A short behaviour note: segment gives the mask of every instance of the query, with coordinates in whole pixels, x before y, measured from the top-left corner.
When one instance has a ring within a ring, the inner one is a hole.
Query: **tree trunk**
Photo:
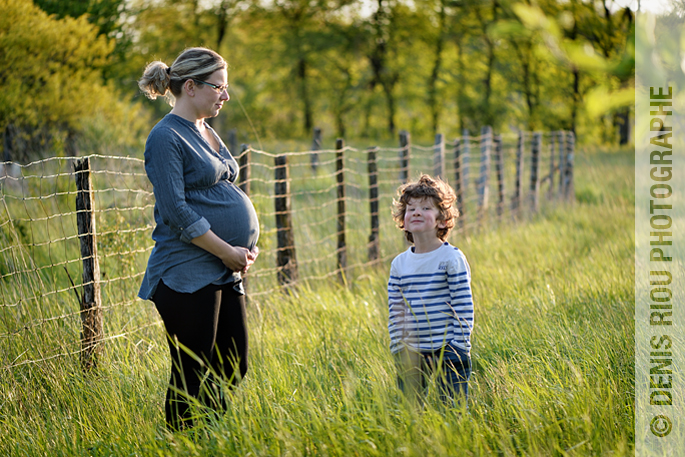
[[[484,88],[484,92],[481,104],[481,111],[484,117],[482,121],[484,125],[494,126],[493,112],[490,106],[490,101],[492,90],[492,76],[494,68],[495,58],[495,45],[488,35],[488,28],[490,24],[497,22],[497,1],[493,0],[492,9],[493,18],[490,23],[483,17],[478,6],[474,10],[480,23],[484,40],[487,48],[487,69],[485,79],[483,80]]]
[[[580,74],[577,67],[573,66],[572,72],[573,76],[573,94],[572,103],[571,120],[570,131],[576,134],[576,124],[578,107],[580,100],[579,84]],[[572,41],[576,41],[578,34],[578,24],[579,18],[577,18],[576,10],[577,6],[577,0],[571,0],[571,4],[574,20],[574,24],[569,37]]]
[[[575,135],[576,131],[576,125],[578,106],[580,101],[579,82],[580,78],[580,74],[578,69],[574,67],[573,70],[573,96],[572,103],[571,124],[570,129]]]
[[[311,102],[309,96],[307,74],[307,66],[308,66],[306,58],[303,56],[298,59],[298,77],[300,80],[300,93],[303,111],[303,126],[305,134],[308,134],[311,130],[313,125],[312,118],[312,113]]]
[[[391,135],[394,135],[395,129],[395,101],[393,93],[393,89],[395,84],[389,82],[383,84],[384,92],[386,96],[386,103],[388,111],[387,117],[388,125],[388,130]]]
[[[629,144],[631,135],[630,110],[627,106],[619,110],[616,114],[615,121],[615,125],[617,125],[619,132],[619,144],[624,145]]]
[[[432,123],[433,135],[438,134],[440,111],[440,105],[437,101],[437,82],[439,75],[442,62],[442,52],[444,44],[445,34],[445,28],[446,14],[444,1],[440,1],[439,21],[438,36],[435,45],[435,55],[433,67],[428,83],[428,100]]]
[[[521,63],[523,80],[522,84],[522,88],[526,101],[526,105],[528,109],[528,114],[527,129],[531,131],[535,130],[535,112],[537,105],[537,99],[533,93],[533,87],[531,65],[533,57],[532,56],[531,42],[522,42],[512,41],[512,44]]]
[[[228,18],[229,16],[229,0],[222,0],[218,7],[217,18],[217,51],[220,53],[221,45],[225,37],[229,22]]]
[[[373,73],[373,78],[369,85],[372,92],[377,83],[381,85],[386,98],[388,130],[394,136],[395,128],[395,101],[393,91],[396,84],[399,79],[397,72],[390,74],[387,65],[387,41],[386,36],[390,32],[384,28],[390,16],[384,5],[383,0],[378,0],[378,8],[376,12],[373,16],[373,24],[375,31],[375,38],[376,44],[368,57]]]
[[[12,137],[11,124],[8,124],[5,128],[3,132],[3,162],[8,162],[12,160]]]
[[[462,132],[465,130],[465,106],[463,84],[456,84],[457,93],[456,94],[457,116],[459,124],[459,131]],[[463,56],[463,51],[461,41],[457,38],[456,42],[457,50],[457,80],[463,80],[464,69]]]

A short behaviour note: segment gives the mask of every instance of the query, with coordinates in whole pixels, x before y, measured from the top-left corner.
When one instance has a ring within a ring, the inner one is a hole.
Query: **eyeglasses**
[[[215,84],[200,80],[195,80],[195,79],[192,81],[206,85],[212,88],[219,93],[223,93],[223,92],[228,90],[229,85],[228,84],[220,85],[215,85]]]

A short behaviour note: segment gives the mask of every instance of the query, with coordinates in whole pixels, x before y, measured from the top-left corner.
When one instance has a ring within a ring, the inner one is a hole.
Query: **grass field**
[[[250,305],[250,372],[233,397],[231,410],[190,431],[169,436],[163,428],[163,401],[169,366],[162,328],[154,325],[135,337],[110,341],[96,375],[83,375],[76,358],[57,358],[0,373],[0,455],[33,456],[302,456],[611,455],[633,455],[633,372],[634,358],[633,325],[634,168],[632,151],[582,151],[577,154],[575,205],[551,205],[529,220],[464,237],[456,235],[450,240],[464,251],[472,266],[476,316],[472,356],[474,365],[468,410],[448,410],[431,396],[421,410],[408,403],[395,386],[395,372],[388,349],[386,292],[387,264],[352,280],[346,289],[334,283],[300,290],[293,296],[261,298]],[[119,322],[109,324],[126,328],[127,320],[157,320],[152,304],[141,303]]]

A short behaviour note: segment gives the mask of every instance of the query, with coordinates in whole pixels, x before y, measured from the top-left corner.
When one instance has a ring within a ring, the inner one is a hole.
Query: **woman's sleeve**
[[[184,165],[182,148],[171,132],[153,131],[147,141],[145,151],[145,166],[146,172],[152,184],[158,210],[164,224],[170,227],[172,231],[177,232],[182,241],[190,243],[192,239],[204,234],[210,229],[210,224],[205,218],[198,214],[186,203],[185,196]]]

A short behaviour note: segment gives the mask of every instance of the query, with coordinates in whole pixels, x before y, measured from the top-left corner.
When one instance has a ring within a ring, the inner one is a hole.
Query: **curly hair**
[[[432,178],[426,174],[422,174],[416,182],[405,184],[399,187],[397,193],[397,199],[393,199],[393,218],[398,228],[404,230],[405,236],[410,243],[414,242],[413,236],[410,232],[405,230],[404,220],[408,203],[412,199],[418,199],[431,198],[439,212],[437,221],[443,223],[445,227],[437,229],[437,235],[440,240],[446,241],[450,231],[454,228],[456,219],[459,215],[459,210],[455,207],[456,195],[453,189],[445,182],[439,178]]]

